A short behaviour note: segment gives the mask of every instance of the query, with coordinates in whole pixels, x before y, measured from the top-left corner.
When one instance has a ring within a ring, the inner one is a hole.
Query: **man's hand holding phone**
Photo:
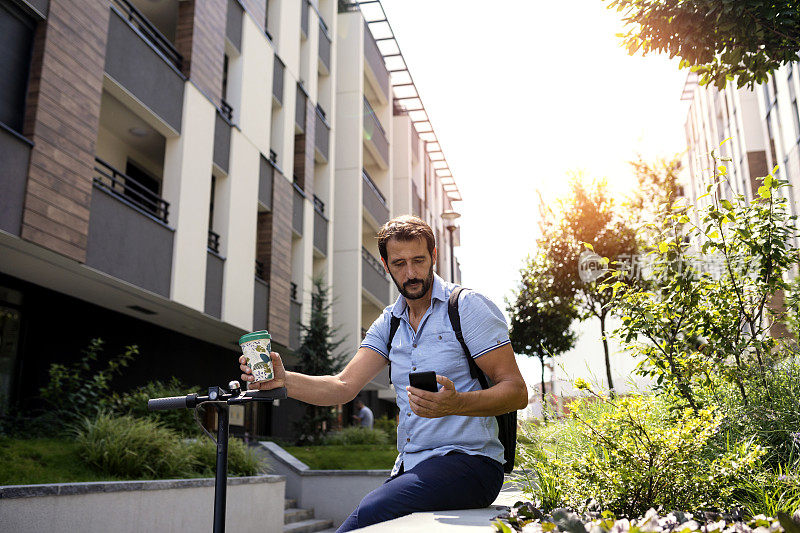
[[[436,375],[431,371],[430,373],[415,373],[409,374],[409,381],[410,385],[406,388],[411,409],[417,415],[426,418],[436,418],[458,414],[461,409],[461,397],[455,389],[453,382],[445,376]],[[430,376],[424,374],[431,374],[435,375],[435,381],[442,387],[436,392],[423,389],[431,387]]]

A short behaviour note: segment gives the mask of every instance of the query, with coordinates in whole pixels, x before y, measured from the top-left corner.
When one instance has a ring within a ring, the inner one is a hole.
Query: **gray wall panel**
[[[263,330],[267,329],[268,304],[269,300],[269,287],[266,282],[258,278],[255,278],[254,299],[254,321],[253,325],[254,331]]]
[[[238,1],[234,0],[229,0],[228,3],[226,29],[226,36],[237,49],[241,51],[241,42],[243,18],[244,11]]]
[[[274,173],[274,168],[270,162],[262,155],[260,161],[259,184],[259,190],[258,199],[261,204],[268,209],[272,210],[272,193]]]
[[[105,71],[175,130],[180,133],[183,103],[184,80],[181,74],[132,28],[112,8],[109,22],[108,41],[106,52]]]
[[[362,278],[363,288],[367,290],[373,296],[384,305],[389,305],[390,301],[390,283],[385,272],[378,259],[373,258],[370,253],[362,248]]]
[[[16,135],[0,127],[0,178],[0,230],[19,236],[26,188],[29,161],[31,149],[31,145]]]
[[[221,318],[222,297],[222,290],[224,266],[224,261],[221,257],[211,252],[207,252],[207,265],[205,291],[204,312],[209,315],[217,318]]]
[[[230,152],[230,147],[231,127],[221,115],[218,111],[216,115],[214,138],[214,143],[213,162],[219,166],[223,171],[228,172]]]
[[[315,209],[314,218],[314,246],[318,251],[324,255],[327,255],[328,223],[327,219]]]
[[[104,189],[94,186],[92,193],[86,264],[101,271],[163,296],[169,298],[173,248],[174,230],[138,210]]]
[[[293,193],[293,205],[292,224],[292,228],[298,235],[302,236],[303,232],[303,218],[305,199],[302,193],[295,187]]]

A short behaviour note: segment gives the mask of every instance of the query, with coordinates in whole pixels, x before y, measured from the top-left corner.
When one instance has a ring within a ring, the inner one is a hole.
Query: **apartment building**
[[[347,337],[343,349],[355,351],[362,329],[392,300],[394,287],[378,268],[374,231],[390,215],[408,212],[413,201],[394,191],[418,189],[417,211],[437,225],[443,249],[459,231],[442,233],[442,211],[452,211],[452,199],[460,198],[452,180],[438,178],[433,147],[417,136],[416,164],[392,140],[412,137],[416,130],[394,128],[396,94],[386,80],[387,68],[359,5],[323,0],[0,0],[0,62],[7,77],[0,85],[0,245],[0,405],[31,399],[46,378],[48,364],[75,360],[91,338],[103,337],[110,358],[130,344],[138,344],[141,354],[122,376],[123,386],[176,376],[191,386],[223,385],[237,377],[238,339],[243,332],[267,328],[289,367],[298,362],[292,352],[300,345],[300,323],[308,319],[313,278],[323,278],[337,298],[333,320]],[[294,401],[235,414],[233,432],[290,436],[292,419],[303,408]],[[386,388],[377,381],[369,395]],[[394,176],[395,165],[409,173]]]
[[[783,66],[772,74],[767,82],[752,89],[744,88],[738,89],[732,84],[721,90],[711,86],[700,86],[694,73],[688,76],[682,98],[691,102],[685,128],[687,141],[687,160],[689,168],[688,184],[695,200],[704,193],[713,172],[711,150],[715,150],[718,157],[732,159],[717,163],[726,165],[729,181],[720,192],[725,199],[741,193],[749,200],[757,193],[758,179],[766,175],[777,166],[777,176],[790,182],[792,187],[780,191],[787,196],[793,214],[797,214],[797,186],[800,182],[800,115],[796,98],[800,90],[800,80],[797,62]]]

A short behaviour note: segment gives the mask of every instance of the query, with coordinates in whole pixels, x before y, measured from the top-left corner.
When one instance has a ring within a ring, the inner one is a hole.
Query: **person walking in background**
[[[371,429],[373,428],[374,418],[373,413],[370,408],[365,405],[363,401],[360,398],[355,401],[354,405],[358,414],[353,415],[353,418],[359,421],[359,425],[366,428]]]
[[[465,350],[457,337],[448,312],[449,295],[458,287],[433,273],[437,257],[434,234],[430,226],[418,217],[404,214],[389,221],[378,232],[378,246],[384,267],[401,294],[370,327],[355,355],[340,373],[330,376],[311,376],[285,370],[279,354],[271,352],[275,375],[273,380],[255,383],[244,356],[239,359],[242,376],[250,388],[269,390],[285,385],[288,396],[315,405],[335,405],[349,402],[388,365],[400,414],[397,443],[399,453],[390,477],[382,486],[369,493],[337,531],[342,533],[416,512],[486,507],[497,497],[503,484],[505,456],[496,416],[526,407],[528,402],[527,388],[517,365],[503,314],[492,301],[475,291],[465,289],[458,295],[458,311],[463,342],[475,364],[494,384],[485,389],[471,374]],[[438,391],[433,392],[410,386],[409,372],[435,371]],[[485,243],[488,254],[492,243]]]

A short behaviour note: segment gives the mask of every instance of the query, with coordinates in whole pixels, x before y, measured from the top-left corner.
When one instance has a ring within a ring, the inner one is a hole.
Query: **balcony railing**
[[[277,102],[277,103],[282,105],[283,97],[283,93],[284,73],[285,67],[281,59],[275,54],[273,73],[273,96]]]
[[[328,220],[324,214],[325,206],[324,202],[315,195],[313,196],[314,212],[314,246],[322,255],[327,255],[328,224]]]
[[[127,16],[129,22],[135,26],[165,57],[169,61],[180,71],[183,66],[183,57],[178,52],[173,44],[135,7],[127,0],[112,0],[115,5]]]
[[[303,222],[304,214],[305,194],[297,183],[293,183],[294,192],[293,197],[292,229],[296,232],[298,236],[303,236]]]
[[[207,248],[214,253],[219,254],[220,235],[210,229],[208,231],[208,237]]]
[[[362,285],[371,295],[384,305],[388,305],[390,293],[389,288],[390,288],[389,281],[382,263],[372,255],[369,251],[362,247]]]
[[[158,194],[152,191],[134,179],[119,171],[100,158],[96,158],[94,182],[116,196],[129,202],[138,208],[162,221],[168,223],[169,203],[161,198]]]
[[[363,121],[364,135],[365,141],[372,141],[375,149],[383,160],[386,165],[388,165],[389,159],[389,146],[386,133],[366,97],[364,97],[364,116]]]
[[[329,153],[329,148],[330,126],[327,120],[324,110],[317,103],[316,110],[315,141],[315,146],[323,158],[327,161]]]
[[[298,301],[298,286],[295,282],[290,282],[290,297],[292,301]]]
[[[323,74],[326,74],[330,72],[331,60],[331,37],[329,36],[327,27],[321,17],[319,20],[319,40],[318,53],[321,64],[324,68]]]
[[[233,117],[233,108],[228,102],[221,98],[220,105],[220,114],[230,122],[232,123]]]
[[[362,185],[363,200],[363,204],[367,211],[379,226],[388,221],[389,215],[388,203],[383,195],[366,171],[362,169],[363,187]]]
[[[381,53],[369,27],[366,21],[364,23],[364,50],[366,61],[379,85],[381,91],[385,99],[389,94],[390,76],[385,64],[382,53]]]
[[[309,16],[310,2],[307,0],[301,0],[301,29],[303,37],[307,38],[309,33]]]
[[[265,267],[264,262],[257,260],[255,260],[255,277],[259,278],[260,279],[265,280]]]
[[[272,149],[270,149],[269,152],[269,160],[276,165],[277,165],[278,160],[278,156],[276,152]]]
[[[306,129],[306,103],[308,96],[302,84],[298,83],[297,86],[297,93],[295,111],[295,118],[296,124],[303,133]]]

